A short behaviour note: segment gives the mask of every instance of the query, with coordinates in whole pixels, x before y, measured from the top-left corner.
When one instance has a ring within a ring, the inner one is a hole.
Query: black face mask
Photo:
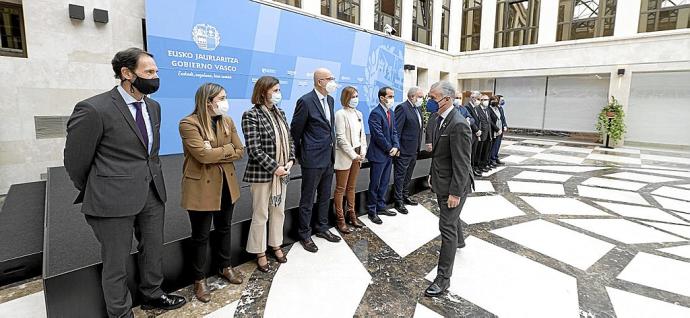
[[[495,107],[497,107],[498,106],[498,102],[496,101],[491,101],[490,104],[490,106]]]
[[[159,88],[160,82],[160,78],[149,79],[145,79],[137,76],[135,80],[131,82],[133,87],[134,87],[142,93],[147,95],[155,93]]]

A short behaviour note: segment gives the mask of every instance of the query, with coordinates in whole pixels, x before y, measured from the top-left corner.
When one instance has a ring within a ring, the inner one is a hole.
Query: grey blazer
[[[432,188],[435,193],[442,196],[451,195],[463,197],[472,192],[472,189],[474,185],[471,166],[472,137],[470,126],[457,109],[454,108],[443,122],[441,127],[435,133],[432,148],[431,181]]]
[[[144,100],[148,108],[153,134],[152,150],[147,153],[146,146],[128,107],[116,87],[111,90],[77,103],[67,124],[67,137],[64,153],[64,164],[71,180],[80,192],[74,203],[82,203],[82,212],[88,215],[103,217],[118,217],[136,215],[144,208],[149,192],[149,188],[152,180],[160,198],[164,203],[167,198],[161,166],[158,154],[160,146],[160,105],[155,101],[145,96]]]

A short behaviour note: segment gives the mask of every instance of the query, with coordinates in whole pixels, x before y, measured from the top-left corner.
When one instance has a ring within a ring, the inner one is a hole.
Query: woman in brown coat
[[[239,186],[235,173],[235,167],[233,162],[242,158],[244,150],[233,121],[230,117],[224,115],[228,109],[226,92],[222,86],[212,83],[205,83],[196,91],[194,112],[180,121],[179,130],[184,150],[184,156],[181,203],[182,207],[188,210],[192,233],[193,254],[191,258],[192,269],[195,280],[194,289],[196,297],[203,302],[210,301],[210,290],[206,282],[204,269],[207,261],[207,250],[211,221],[213,221],[218,240],[217,249],[213,251],[219,261],[219,273],[232,284],[241,284],[243,279],[231,266],[230,255],[231,238],[230,231],[234,204],[240,197]]]

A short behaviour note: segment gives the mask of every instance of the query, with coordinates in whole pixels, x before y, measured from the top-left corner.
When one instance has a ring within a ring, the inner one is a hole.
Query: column
[[[614,36],[629,36],[637,34],[641,7],[641,0],[628,0],[626,1],[617,1],[616,14],[614,28]]]
[[[302,9],[307,12],[316,15],[320,15],[321,13],[321,4],[320,0],[302,0]]]
[[[611,72],[610,77],[609,97],[614,96],[622,106],[624,113],[627,113],[629,108],[629,101],[631,86],[632,77],[632,73],[629,66],[625,65],[618,65],[616,69]],[[625,75],[618,75],[616,70],[620,68],[625,69]],[[622,138],[618,145],[621,147],[624,143],[625,134]]]
[[[432,5],[432,38],[431,45],[433,48],[440,49],[441,44],[442,16],[442,6],[443,0],[433,0]]]
[[[413,2],[416,0],[402,0],[402,8],[401,26],[399,27],[403,30],[398,30],[403,40],[412,41],[412,28],[413,6]]]
[[[539,17],[538,30],[538,44],[554,43],[556,41],[556,37],[558,20],[558,11],[559,1],[540,1],[541,5]]]
[[[497,0],[484,0],[482,4],[481,31],[480,36],[481,36],[480,43],[480,50],[489,49],[494,48],[494,40],[496,28],[495,20],[496,14]]]
[[[448,48],[449,53],[456,53],[460,52],[460,44],[462,20],[463,16],[462,14],[463,4],[463,0],[451,0],[450,5],[450,16],[449,39],[449,44]]]
[[[375,30],[375,1],[360,1],[360,26],[368,30]]]

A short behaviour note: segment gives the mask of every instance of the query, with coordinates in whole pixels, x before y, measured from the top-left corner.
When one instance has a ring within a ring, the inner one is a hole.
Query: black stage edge
[[[69,180],[64,168],[49,168],[46,194],[45,227],[43,270],[44,287],[48,317],[105,317],[105,307],[100,282],[100,250],[98,244],[77,205],[71,204],[78,193]],[[192,283],[185,258],[190,230],[187,212],[180,207],[180,194],[182,155],[161,156],[168,195],[166,206],[165,236],[163,268],[165,279],[163,290],[173,291]],[[241,197],[234,209],[232,233],[233,264],[238,265],[254,258],[244,251],[251,221],[251,197],[248,183],[241,185]],[[285,224],[285,245],[296,241],[296,229],[294,215],[298,211],[301,183],[299,166],[292,169],[292,179],[288,187]],[[368,165],[365,164],[358,177],[357,192],[358,213],[362,215],[365,211],[366,190],[368,189],[369,173]],[[430,159],[424,159],[417,162],[410,191],[415,193],[423,189],[429,169]],[[129,278],[128,283],[131,291],[137,291],[136,242],[133,242],[132,252],[128,265]],[[236,162],[237,176],[243,176],[246,161]],[[330,211],[331,224],[335,225],[332,204]],[[213,274],[210,265],[206,272]],[[392,175],[388,184],[392,184]]]
[[[24,280],[41,275],[43,243],[43,234],[46,186],[46,181],[36,182],[12,185],[9,190],[6,199],[0,213],[0,259],[0,286]]]

